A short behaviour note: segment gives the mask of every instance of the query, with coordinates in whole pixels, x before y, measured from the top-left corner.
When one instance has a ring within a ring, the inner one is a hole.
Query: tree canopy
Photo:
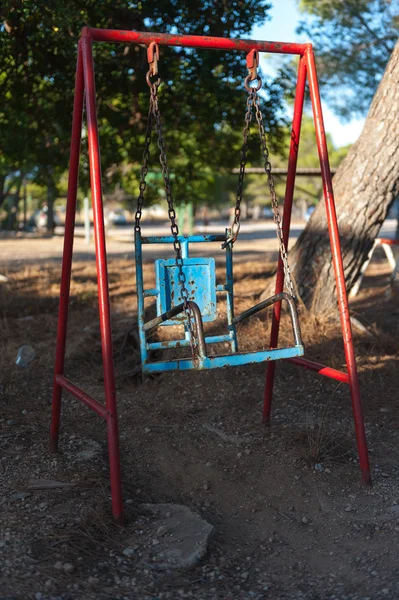
[[[192,1],[182,3],[177,0],[152,0],[129,2],[125,0],[77,1],[50,0],[46,2],[6,0],[0,10],[0,93],[4,100],[0,108],[0,169],[4,176],[17,169],[32,170],[36,181],[56,185],[68,162],[77,44],[82,26],[143,30],[232,37],[248,37],[254,23],[262,23],[268,18],[269,2],[265,0],[237,0],[215,3],[208,0],[200,3]],[[245,58],[241,53],[200,51],[180,48],[161,48],[160,72],[163,82],[160,92],[160,105],[164,123],[168,155],[174,175],[174,186],[177,197],[191,196],[190,200],[202,201],[217,166],[230,168],[237,161],[231,149],[238,149],[245,110],[244,78],[246,74]],[[147,68],[145,47],[119,44],[97,44],[95,48],[96,79],[102,159],[106,183],[112,184],[123,176],[128,183],[136,179],[139,172],[125,167],[140,162],[145,132],[148,107],[148,90],[145,80]],[[271,138],[278,141],[279,123],[284,92],[283,85],[265,78],[265,113]],[[153,164],[158,165],[154,155]]]
[[[299,8],[305,17],[300,21],[298,32],[307,34],[314,44],[317,58],[317,65],[324,98],[337,113],[345,118],[351,115],[365,116],[399,35],[399,3],[395,0],[297,0]]]

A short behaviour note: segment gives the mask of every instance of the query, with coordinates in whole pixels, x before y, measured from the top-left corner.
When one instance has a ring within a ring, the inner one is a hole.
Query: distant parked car
[[[315,209],[315,206],[309,206],[307,210],[306,209],[305,217],[305,221],[309,221],[309,220],[313,213]]]
[[[41,209],[34,212],[30,219],[29,224],[32,227],[39,230],[46,230],[48,222],[48,207],[44,205]],[[53,216],[54,226],[61,226],[62,222],[59,216],[55,210]]]
[[[117,209],[113,211],[110,211],[106,217],[105,222],[106,220],[106,225],[123,225],[127,224],[127,220],[125,212],[121,209]]]
[[[271,207],[262,207],[261,213],[261,217],[265,219],[273,219],[274,215],[273,211]]]

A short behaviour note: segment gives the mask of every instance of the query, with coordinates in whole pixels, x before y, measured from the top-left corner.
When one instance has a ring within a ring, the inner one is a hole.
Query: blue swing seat
[[[185,325],[186,319],[178,277],[178,269],[174,258],[155,260],[156,287],[149,289],[144,289],[143,272],[143,244],[173,244],[174,240],[173,236],[161,236],[145,237],[139,232],[135,232],[136,277],[138,304],[138,323],[142,373],[152,373],[179,370],[210,369],[276,360],[302,356],[304,352],[295,304],[291,296],[285,293],[279,294],[260,303],[235,318],[234,313],[232,243],[226,243],[231,233],[227,229],[225,235],[205,235],[179,236],[182,250],[183,268],[190,309],[196,324],[198,356],[189,358],[151,361],[150,351],[190,347],[190,337],[186,326],[183,338],[159,342],[147,341],[147,333],[160,326]],[[291,347],[262,350],[254,352],[238,353],[238,347],[236,325],[248,317],[281,300],[287,301],[290,311],[295,343]],[[189,243],[222,242],[226,252],[226,278],[224,283],[217,285],[215,262],[213,258],[188,257]],[[226,293],[227,321],[227,333],[214,336],[205,336],[203,322],[211,322],[217,320],[217,293]],[[225,342],[230,345],[230,353],[223,355],[207,355],[206,345]],[[156,298],[157,317],[145,323],[145,298]]]

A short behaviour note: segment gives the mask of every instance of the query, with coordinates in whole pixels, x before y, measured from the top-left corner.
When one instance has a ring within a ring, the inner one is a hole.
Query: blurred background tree
[[[265,0],[234,0],[230,2],[153,0],[130,2],[123,0],[50,1],[41,4],[34,0],[5,0],[0,9],[0,91],[3,101],[0,110],[0,201],[4,201],[11,173],[29,173],[33,180],[47,188],[49,230],[53,227],[52,209],[62,175],[67,167],[68,159],[77,44],[82,26],[142,30],[233,37],[248,37],[254,23],[263,23],[268,17],[270,3]],[[199,203],[209,198],[209,187],[214,181],[216,169],[228,169],[236,165],[245,106],[243,80],[246,74],[245,58],[241,53],[200,51],[185,48],[161,48],[160,72],[163,80],[160,97],[169,160],[174,176],[174,189],[177,200],[190,200]],[[137,45],[95,44],[96,80],[105,192],[122,182],[132,193],[136,186],[144,139],[148,106],[148,88],[145,81],[147,68],[146,49]],[[278,150],[282,137],[284,86],[264,76],[266,122],[274,150]],[[88,189],[87,169],[83,169],[80,180],[82,189]],[[157,188],[152,185],[152,198],[157,194]]]

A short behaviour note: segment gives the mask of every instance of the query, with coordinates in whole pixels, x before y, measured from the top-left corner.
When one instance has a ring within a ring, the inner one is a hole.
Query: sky
[[[251,35],[252,39],[272,41],[289,42],[302,42],[313,41],[300,36],[294,32],[300,18],[297,8],[296,0],[273,0],[273,6],[269,12],[271,19],[261,26],[255,26]],[[334,145],[338,147],[346,145],[355,142],[362,130],[364,123],[364,119],[354,119],[348,123],[342,123],[322,100],[322,104],[325,127],[327,132],[331,135]],[[261,66],[263,71],[271,75],[275,73],[274,66],[279,59],[277,55],[271,55],[261,54]],[[316,65],[317,63],[317,53],[316,55]]]

